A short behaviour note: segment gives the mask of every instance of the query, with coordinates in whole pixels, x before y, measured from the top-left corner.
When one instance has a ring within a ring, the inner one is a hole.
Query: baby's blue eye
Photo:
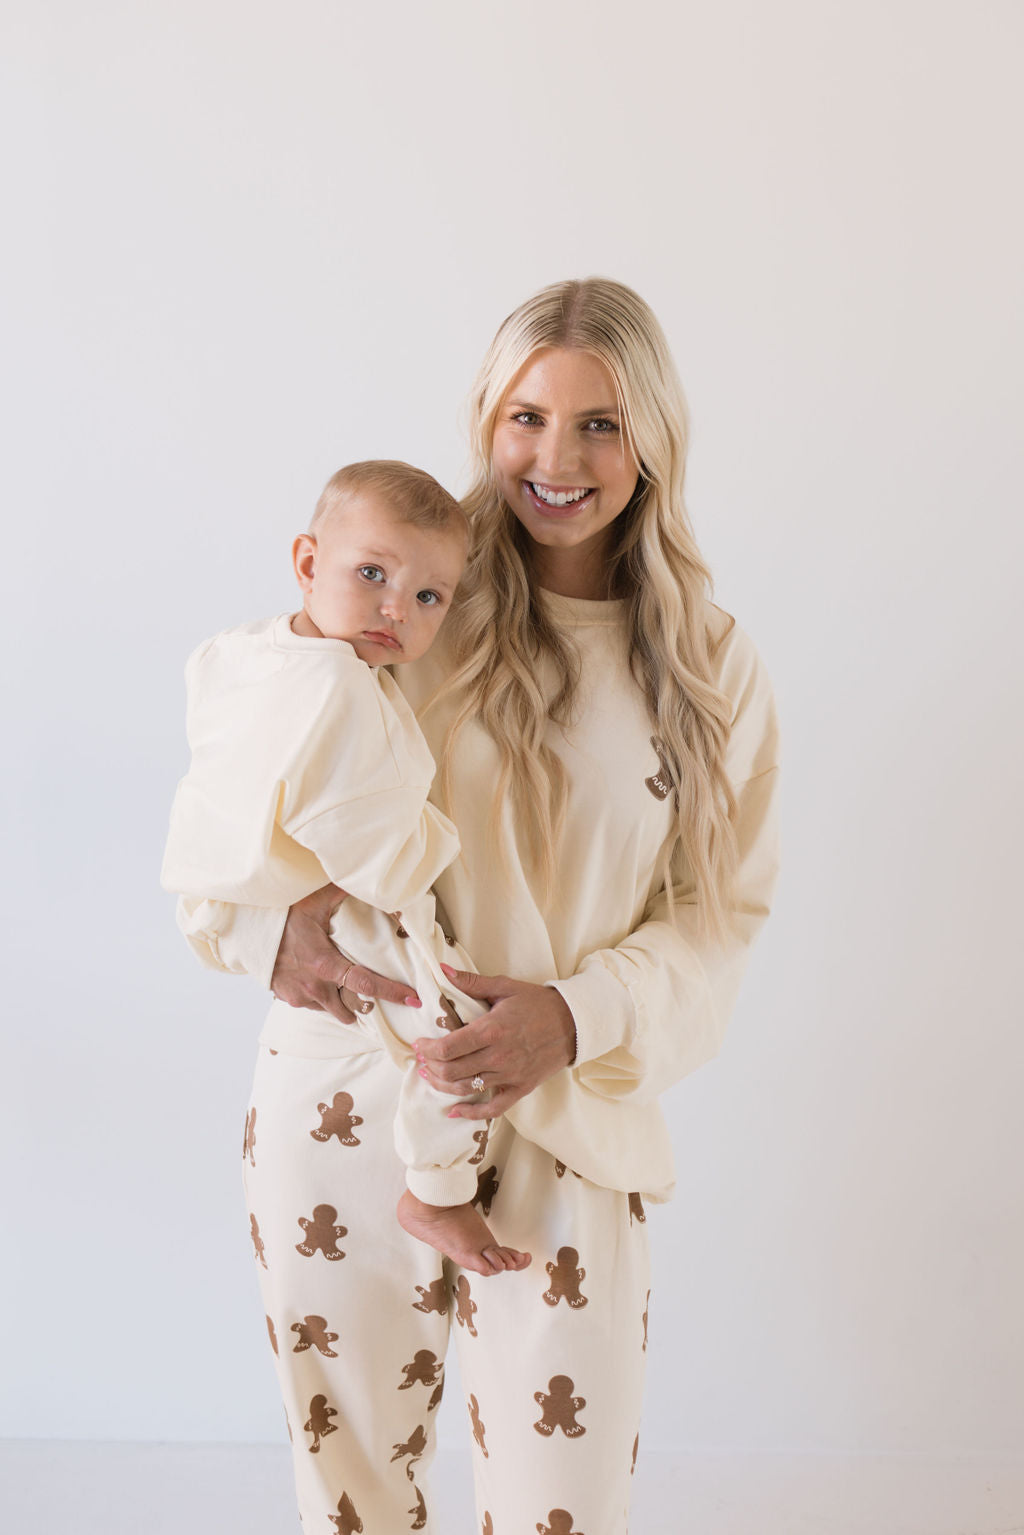
[[[441,600],[439,594],[433,591],[425,590],[417,593],[417,600],[426,606],[430,606],[437,605]]]
[[[380,582],[385,579],[384,572],[378,567],[371,565],[365,565],[358,568],[358,573],[365,579],[372,582]]]

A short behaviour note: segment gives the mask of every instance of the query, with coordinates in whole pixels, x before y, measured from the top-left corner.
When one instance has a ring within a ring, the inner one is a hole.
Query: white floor
[[[683,1456],[647,1454],[638,1463],[631,1535],[1024,1535],[1024,1462],[941,1462],[926,1458],[748,1455]],[[298,1535],[286,1448],[263,1446],[153,1445],[0,1440],[0,1529],[7,1535],[250,1535]],[[441,1451],[434,1468],[438,1535],[478,1535],[469,1488],[469,1455]]]

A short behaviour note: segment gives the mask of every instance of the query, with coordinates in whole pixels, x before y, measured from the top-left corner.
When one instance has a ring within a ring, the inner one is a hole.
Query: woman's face
[[[499,410],[493,438],[492,461],[499,492],[533,541],[540,584],[572,596],[606,596],[601,578],[612,524],[629,502],[637,482],[639,466],[625,444],[613,380],[606,366],[592,354],[575,349],[547,348],[534,353],[512,383]]]

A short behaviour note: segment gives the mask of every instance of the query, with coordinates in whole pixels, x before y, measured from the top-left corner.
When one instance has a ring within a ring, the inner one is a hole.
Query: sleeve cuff
[[[571,1011],[576,1029],[577,1051],[573,1067],[593,1060],[628,1042],[635,1032],[636,1011],[633,999],[626,985],[601,962],[600,955],[592,955],[585,961],[582,969],[574,976],[545,983],[560,993]]]
[[[288,912],[287,908],[226,905],[224,909],[227,914],[224,920],[218,924],[217,945],[221,962],[230,970],[249,974],[268,991]]]

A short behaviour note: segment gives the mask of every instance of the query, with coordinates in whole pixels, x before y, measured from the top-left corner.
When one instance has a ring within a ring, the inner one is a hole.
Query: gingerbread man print
[[[491,1166],[478,1175],[478,1182],[477,1191],[472,1200],[472,1205],[479,1205],[484,1216],[489,1216],[493,1202],[500,1185],[495,1164]]]
[[[478,1130],[473,1134],[472,1139],[477,1145],[477,1150],[474,1155],[468,1158],[468,1165],[476,1165],[483,1161],[486,1150],[490,1129],[492,1122],[488,1120],[482,1129]]]
[[[630,1225],[633,1224],[634,1216],[640,1223],[645,1223],[646,1219],[644,1208],[640,1192],[630,1192],[628,1195],[628,1201],[630,1220]]]
[[[430,1397],[427,1404],[427,1410],[428,1414],[436,1408],[442,1400],[444,1387],[444,1378],[442,1373],[442,1376]]]
[[[254,1151],[256,1139],[255,1133],[256,1119],[256,1110],[254,1106],[246,1115],[243,1143],[243,1162],[248,1158],[251,1166],[255,1167],[255,1160]]]
[[[428,1386],[435,1386],[443,1367],[433,1350],[421,1349],[416,1352],[412,1362],[401,1367],[406,1379],[399,1385],[398,1390],[406,1390],[418,1383]]]
[[[279,1350],[275,1327],[272,1318],[268,1315],[265,1317],[271,1346],[275,1355],[279,1355]]]
[[[302,1322],[293,1324],[291,1330],[299,1335],[293,1350],[294,1354],[305,1351],[314,1346],[324,1357],[334,1358],[338,1355],[329,1345],[338,1339],[338,1333],[327,1330],[326,1318],[318,1315],[306,1315]]]
[[[432,1281],[428,1288],[417,1285],[416,1290],[421,1297],[420,1301],[412,1303],[413,1308],[425,1313],[435,1312],[440,1315],[448,1314],[448,1296],[446,1282],[442,1276]]]
[[[453,1289],[453,1296],[456,1302],[456,1318],[459,1324],[466,1327],[469,1333],[475,1337],[479,1335],[472,1319],[478,1308],[476,1304],[472,1299],[469,1282],[465,1274],[460,1274],[457,1282]]]
[[[559,1249],[556,1263],[546,1263],[546,1269],[550,1279],[550,1288],[542,1294],[546,1304],[555,1307],[563,1297],[572,1310],[588,1304],[588,1298],[582,1294],[579,1287],[586,1274],[585,1268],[577,1267],[579,1254],[576,1249],[568,1246]]]
[[[649,1303],[651,1291],[648,1289],[646,1297],[644,1313],[642,1314],[643,1336],[642,1351],[646,1352],[648,1344],[648,1321]]]
[[[656,773],[645,779],[645,785],[655,798],[664,801],[673,790],[673,781],[670,769],[667,762],[663,743],[656,737],[652,736],[649,741],[659,759],[659,768]]]
[[[392,1462],[408,1455],[410,1458],[405,1468],[407,1477],[410,1481],[414,1481],[412,1467],[422,1456],[427,1444],[426,1430],[423,1426],[417,1426],[406,1443],[395,1444],[393,1448],[395,1452],[391,1458]]]
[[[493,1521],[489,1512],[485,1510],[483,1517],[481,1535],[494,1535]]]
[[[336,1527],[338,1535],[361,1535],[364,1529],[364,1525],[347,1493],[343,1492],[338,1504],[338,1514],[334,1516],[328,1516],[330,1520]]]
[[[255,1214],[250,1214],[250,1232],[256,1258],[266,1270],[268,1266],[266,1259],[264,1244],[260,1234],[258,1223]]]
[[[533,1425],[537,1432],[547,1437],[551,1436],[557,1428],[561,1428],[566,1437],[572,1439],[584,1435],[586,1428],[576,1422],[576,1414],[586,1406],[586,1399],[573,1395],[574,1383],[570,1377],[558,1374],[549,1381],[548,1393],[535,1392],[535,1400],[542,1408],[542,1417]]]
[[[311,1454],[319,1453],[323,1438],[336,1431],[337,1426],[329,1420],[337,1415],[337,1410],[329,1405],[325,1395],[317,1394],[311,1398],[309,1409],[310,1417],[304,1425],[304,1430],[313,1436],[313,1441],[309,1448]]]
[[[415,1506],[407,1511],[415,1516],[414,1521],[410,1528],[415,1531],[424,1528],[427,1520],[427,1511],[425,1501],[422,1492],[417,1488],[417,1501]]]
[[[485,1426],[480,1417],[478,1400],[475,1395],[471,1393],[467,1405],[469,1410],[473,1436],[485,1458],[490,1458],[485,1443]]]
[[[630,1472],[631,1476],[635,1474],[635,1470],[637,1458],[639,1442],[639,1433],[637,1433],[632,1450],[632,1454]]]
[[[355,1127],[363,1123],[362,1117],[352,1113],[353,1099],[347,1092],[338,1092],[334,1096],[330,1106],[325,1103],[319,1103],[316,1108],[321,1117],[320,1127],[310,1131],[311,1137],[321,1142],[328,1142],[335,1135],[341,1144],[347,1146],[356,1146],[362,1144],[353,1132]]]
[[[347,1227],[335,1224],[338,1212],[333,1206],[323,1204],[314,1207],[312,1219],[298,1218],[298,1223],[305,1233],[305,1241],[296,1244],[296,1250],[304,1256],[311,1257],[319,1250],[328,1261],[336,1261],[345,1257],[345,1252],[337,1248],[337,1240],[347,1234]]]
[[[442,1014],[435,1019],[435,1023],[440,1027],[450,1031],[454,1031],[460,1029],[464,1026],[464,1022],[458,1014],[450,998],[441,994],[440,999]]]
[[[562,1509],[552,1509],[548,1515],[548,1525],[538,1522],[536,1528],[539,1535],[584,1535],[584,1532],[573,1529],[573,1515]]]

